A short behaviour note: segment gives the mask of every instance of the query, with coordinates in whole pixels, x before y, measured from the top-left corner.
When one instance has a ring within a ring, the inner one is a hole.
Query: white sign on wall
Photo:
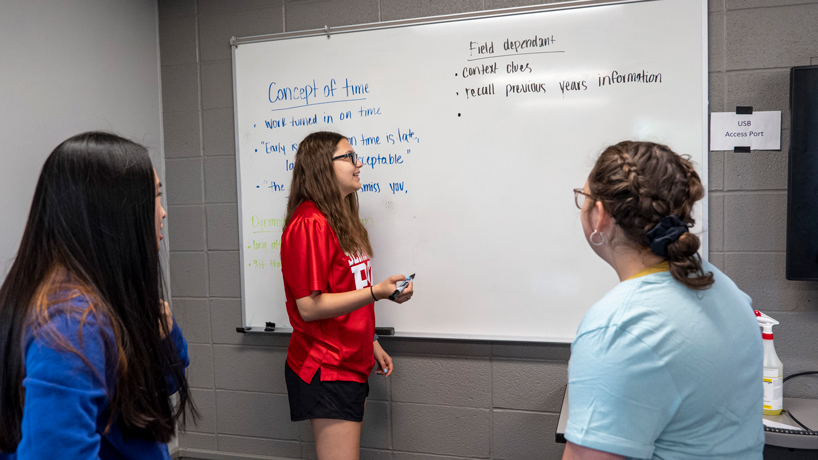
[[[749,114],[738,114],[734,112],[725,112],[711,113],[710,144],[710,150],[718,151],[725,150],[732,150],[736,147],[748,147],[752,150],[781,150],[781,111],[762,111]]]

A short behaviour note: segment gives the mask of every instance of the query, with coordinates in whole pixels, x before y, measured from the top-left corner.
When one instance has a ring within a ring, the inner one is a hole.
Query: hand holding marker
[[[412,274],[403,281],[398,284],[396,289],[389,297],[390,300],[395,301],[398,295],[400,295],[413,279],[416,274]]]

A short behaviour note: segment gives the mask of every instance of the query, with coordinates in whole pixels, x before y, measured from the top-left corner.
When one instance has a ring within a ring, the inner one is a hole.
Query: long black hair
[[[163,317],[164,288],[158,252],[155,225],[156,210],[154,172],[147,150],[142,146],[115,135],[101,132],[87,132],[68,139],[55,148],[43,165],[19,250],[0,292],[0,451],[15,452],[22,435],[24,358],[23,342],[25,335],[46,325],[56,303],[84,294],[90,305],[81,313],[83,322],[90,315],[113,330],[112,358],[117,378],[108,400],[108,427],[116,422],[126,438],[139,438],[167,442],[173,437],[176,420],[184,422],[188,410],[195,414],[183,367],[172,340],[164,338],[170,333]],[[171,381],[178,392],[177,404],[171,405],[168,385]],[[81,354],[63,340],[67,351]]]

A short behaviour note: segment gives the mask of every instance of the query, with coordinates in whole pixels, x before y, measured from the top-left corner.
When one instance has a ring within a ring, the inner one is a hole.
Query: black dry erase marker
[[[403,281],[402,281],[397,285],[397,289],[389,296],[389,299],[394,301],[398,295],[402,293],[402,292],[409,284],[413,279],[415,275],[416,274],[412,274]]]

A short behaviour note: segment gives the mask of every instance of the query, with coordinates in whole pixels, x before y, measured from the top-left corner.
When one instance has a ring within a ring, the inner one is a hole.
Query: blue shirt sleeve
[[[80,324],[79,318],[64,314],[52,319],[50,323],[31,336],[25,346],[24,411],[22,422],[22,438],[17,450],[17,460],[58,458],[83,459],[97,459],[100,447],[100,436],[97,432],[97,419],[107,400],[105,364],[105,347],[104,332],[90,314],[82,326],[81,341],[79,332]],[[79,353],[65,350],[53,341],[50,332],[56,332]]]
[[[170,335],[179,354],[180,360],[185,368],[188,367],[190,362],[187,349],[187,343],[184,337],[180,328],[174,317],[173,326]]]
[[[174,317],[173,325],[169,337],[172,340],[179,355],[179,358],[184,368],[188,368],[190,361],[187,349],[187,344],[180,328]],[[169,368],[165,375],[165,379],[168,389],[168,394],[172,396],[178,390]]]
[[[680,404],[680,397],[672,379],[650,347],[632,333],[614,326],[609,326],[586,332],[575,339],[569,364],[569,418],[565,434],[567,440],[578,445],[624,456],[638,458],[650,458],[653,453],[655,440],[670,420]]]

